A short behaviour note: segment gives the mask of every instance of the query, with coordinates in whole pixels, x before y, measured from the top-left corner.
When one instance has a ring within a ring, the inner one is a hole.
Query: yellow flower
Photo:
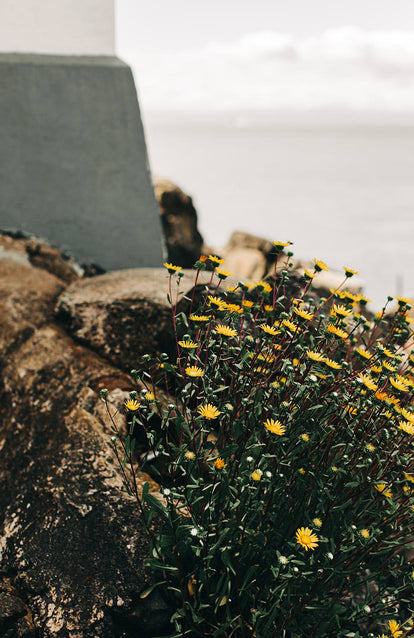
[[[366,528],[364,528],[360,530],[360,534],[363,538],[368,539],[370,536],[370,531]]]
[[[235,337],[237,335],[237,331],[229,326],[221,324],[218,324],[215,328],[215,332],[218,334],[225,336],[231,337]]]
[[[133,399],[128,399],[124,401],[124,403],[125,407],[130,411],[137,411],[141,404],[137,400]]]
[[[198,408],[198,413],[208,420],[213,420],[218,418],[218,417],[221,413],[218,409],[218,408],[209,403],[203,405]]]
[[[371,302],[371,299],[370,299],[363,295],[359,294],[354,296],[356,301],[360,303],[361,305],[365,305]]]
[[[392,638],[398,638],[403,635],[404,632],[400,630],[400,624],[395,620],[391,620],[388,622],[389,628],[389,630]]]
[[[392,498],[392,491],[389,489],[388,489],[386,484],[382,483],[378,484],[377,484],[374,486],[377,491],[383,495],[388,498]]]
[[[278,334],[281,332],[274,327],[267,324],[264,324],[259,327],[266,333],[274,336]]]
[[[267,419],[264,423],[265,428],[272,433],[281,436],[286,433],[286,428],[280,421],[272,419]]]
[[[294,312],[300,317],[306,320],[310,321],[312,320],[314,315],[311,313],[304,310],[300,308],[294,308]]]
[[[216,268],[215,271],[217,275],[220,279],[225,279],[233,274],[229,272],[221,269],[220,268]]]
[[[293,244],[289,241],[285,242],[277,241],[273,241],[273,245],[278,248],[282,248],[286,247]]]
[[[408,385],[403,381],[401,377],[400,378],[399,376],[395,378],[391,377],[390,380],[391,385],[396,389],[402,392],[408,392],[410,388],[406,386]]]
[[[378,374],[382,372],[382,366],[378,365],[374,365],[376,366],[371,366],[371,370],[373,373]]]
[[[220,309],[222,309],[227,305],[225,301],[222,299],[218,297],[211,295],[209,295],[208,298],[210,305],[214,305]]]
[[[366,359],[370,359],[374,356],[362,347],[357,347],[355,350],[360,356]]]
[[[341,369],[342,365],[333,360],[327,357],[325,357],[323,361],[323,362],[331,368],[337,370]]]
[[[340,304],[334,304],[332,308],[331,313],[333,316],[338,316],[344,318],[349,316],[353,313],[352,309],[347,309],[344,305]]]
[[[302,440],[306,442],[307,442],[311,439],[310,438],[308,433],[303,433],[301,436]]]
[[[391,365],[388,361],[384,361],[383,363],[383,367],[390,372],[395,372],[397,368],[396,367],[396,366]]]
[[[313,521],[314,525],[319,528],[322,527],[322,523],[323,524],[321,519],[319,518],[314,518]]]
[[[345,276],[348,278],[353,276],[354,275],[358,275],[359,273],[359,272],[348,267],[344,267],[345,272]]]
[[[408,434],[413,435],[414,435],[414,425],[408,422],[404,422],[402,420],[399,424],[398,428]]]
[[[249,308],[253,307],[254,303],[253,301],[249,300],[243,300],[242,302],[242,306]]]
[[[345,410],[352,415],[357,415],[358,413],[358,408],[349,404],[345,407]]]
[[[364,386],[373,391],[377,391],[378,389],[378,385],[373,381],[369,375],[361,374],[357,377],[364,385]]]
[[[255,469],[251,474],[251,478],[255,481],[260,481],[262,477],[263,473],[260,469]]]
[[[145,401],[151,402],[155,400],[155,396],[153,392],[149,391],[145,393],[144,398]]]
[[[262,280],[258,281],[256,281],[254,282],[257,288],[261,288],[263,291],[264,292],[270,293],[272,290],[272,288],[270,284],[269,283]]]
[[[194,366],[190,366],[185,369],[187,376],[194,377],[202,377],[204,373],[202,369],[200,367]]]
[[[332,334],[342,339],[347,339],[349,334],[345,331],[337,327],[332,324],[328,324],[327,331]]]
[[[241,314],[243,313],[243,310],[240,305],[236,304],[231,304],[233,303],[223,305],[223,309],[228,311],[231,313],[230,314],[234,312],[234,313]]]
[[[198,343],[194,342],[190,340],[186,340],[184,341],[180,341],[178,342],[181,347],[187,349],[194,349],[198,347]]]
[[[408,305],[412,303],[412,301],[411,299],[398,296],[395,297],[395,298],[398,302],[400,306]]]
[[[225,460],[220,457],[214,461],[214,465],[216,468],[217,469],[223,469],[226,465]]]
[[[298,471],[301,475],[305,475],[306,474],[306,470],[302,467],[298,469]]]
[[[319,362],[323,362],[325,358],[324,355],[318,352],[309,350],[306,354],[311,360]]]
[[[289,330],[293,332],[297,330],[299,328],[293,322],[288,319],[283,319],[282,324],[288,328]]]
[[[414,475],[409,474],[405,473],[404,474],[404,478],[408,481],[414,484]]]
[[[411,412],[405,408],[402,408],[401,411],[402,416],[408,421],[412,423],[414,423],[414,412]]]
[[[191,451],[186,451],[184,456],[188,459],[191,460],[193,460],[195,457],[195,453]]]
[[[190,314],[189,318],[191,321],[200,322],[205,322],[209,320],[209,317],[206,315],[202,315]]]
[[[374,450],[376,449],[374,445],[370,443],[366,444],[366,449],[370,452],[376,451]]]
[[[305,267],[304,272],[304,277],[307,279],[311,280],[315,277],[315,273],[311,272],[307,269]]]
[[[163,265],[168,271],[170,274],[174,274],[174,273],[182,270],[182,267],[173,265],[174,264],[170,263],[165,262]]]
[[[331,466],[331,470],[336,473],[339,471],[338,467],[336,466]]]
[[[319,542],[318,536],[308,527],[300,527],[296,532],[296,537],[297,543],[303,547],[306,551],[313,550],[318,546]]]
[[[322,261],[315,258],[314,259],[314,268],[316,272],[319,272],[323,270],[327,271],[328,270],[328,266]]]
[[[267,312],[272,312],[274,308],[273,307],[272,305],[267,304],[264,306],[264,310]]]
[[[224,263],[224,259],[222,259],[214,255],[209,255],[208,258],[210,261],[216,264],[220,265],[220,264]]]

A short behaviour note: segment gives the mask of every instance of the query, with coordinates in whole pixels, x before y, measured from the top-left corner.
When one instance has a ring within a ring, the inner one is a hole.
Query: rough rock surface
[[[56,310],[57,317],[65,328],[74,338],[92,349],[126,372],[138,367],[140,356],[147,353],[154,354],[164,352],[174,354],[175,348],[171,318],[171,309],[167,299],[169,277],[165,268],[160,269],[135,269],[111,272],[100,276],[75,282],[65,289],[57,301]],[[185,270],[179,289],[187,294],[193,288],[195,272]],[[210,281],[212,272],[200,273],[198,291]],[[225,286],[236,285],[238,279],[231,277],[225,281]],[[184,300],[179,303],[178,312],[186,307],[187,302]],[[176,284],[173,283],[172,294],[174,301],[176,294]]]
[[[186,268],[191,268],[200,255],[203,239],[197,227],[197,214],[191,198],[176,185],[168,180],[153,176],[156,197],[160,208],[162,226],[168,251],[168,261]]]
[[[1,531],[0,554],[0,576],[7,579],[0,588],[0,628],[8,628],[0,635],[28,637],[36,635],[46,638],[114,638],[118,636],[145,636],[163,633],[168,616],[164,602],[151,596],[142,602],[138,596],[147,583],[143,565],[147,550],[147,542],[136,503],[123,492],[120,476],[108,445],[109,427],[99,395],[99,388],[107,387],[115,397],[132,388],[130,378],[100,358],[97,354],[73,341],[53,319],[53,307],[65,284],[54,275],[31,265],[20,246],[10,246],[0,254],[0,366],[2,370],[0,389],[0,519]],[[13,589],[7,589],[9,580]]]

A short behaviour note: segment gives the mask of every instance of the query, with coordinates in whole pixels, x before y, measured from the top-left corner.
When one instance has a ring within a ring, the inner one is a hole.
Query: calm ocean
[[[295,254],[298,258],[321,258],[334,269],[346,265],[360,271],[367,296],[372,298],[374,307],[380,306],[388,294],[414,295],[414,127],[400,124],[377,125],[373,124],[340,126],[327,123],[306,125],[257,122],[242,118],[215,122],[158,116],[145,119],[148,148],[153,172],[175,181],[192,196],[199,215],[200,228],[207,244],[222,247],[233,230],[244,230],[267,238],[293,241]]]

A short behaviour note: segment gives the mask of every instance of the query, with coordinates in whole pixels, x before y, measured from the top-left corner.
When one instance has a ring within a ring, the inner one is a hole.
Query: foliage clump
[[[393,313],[384,309],[370,320],[364,310],[367,299],[343,289],[348,279],[356,272],[346,267],[343,284],[322,299],[313,293],[313,280],[327,266],[319,260],[298,280],[290,271],[288,243],[274,242],[275,264],[273,276],[252,286],[241,282],[225,289],[228,273],[220,268],[220,259],[210,255],[209,264],[216,268],[201,294],[194,289],[182,302],[188,311],[177,312],[182,270],[168,263],[170,300],[177,347],[176,359],[144,357],[142,368],[132,373],[148,387],[141,398],[134,392],[126,405],[130,427],[125,439],[116,428],[112,442],[123,467],[127,489],[137,497],[152,541],[148,565],[173,601],[176,610],[172,618],[175,636],[255,637],[324,637],[382,635],[395,637],[410,635],[414,573],[408,554],[414,543],[414,478],[413,455],[414,428],[412,331],[408,314],[409,300],[400,298]],[[147,484],[140,494],[135,483],[136,464],[132,455],[137,431],[144,432],[151,453],[146,459],[164,458],[163,500],[150,495]],[[195,264],[197,284],[206,265],[206,257]]]

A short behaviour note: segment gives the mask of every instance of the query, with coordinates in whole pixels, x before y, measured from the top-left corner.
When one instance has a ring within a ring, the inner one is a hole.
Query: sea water
[[[414,296],[414,125],[369,123],[341,125],[321,122],[317,124],[279,123],[237,118],[212,121],[159,115],[146,117],[146,131],[151,167],[154,173],[171,179],[192,196],[199,215],[199,226],[207,244],[222,247],[234,230],[242,230],[271,239],[293,241],[295,256],[308,259],[316,257],[325,261],[330,267],[340,269],[345,265],[360,271],[366,295],[373,300],[373,308],[380,307],[388,295]]]

